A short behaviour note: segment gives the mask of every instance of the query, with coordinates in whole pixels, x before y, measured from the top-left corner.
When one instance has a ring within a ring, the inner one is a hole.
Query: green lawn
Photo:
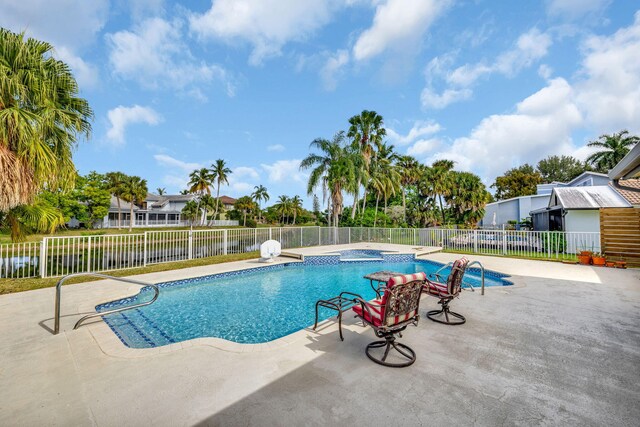
[[[209,265],[242,260],[254,259],[259,257],[259,251],[240,254],[223,255],[186,261],[181,261],[168,263],[156,264],[145,267],[127,269],[101,273],[111,275],[118,277],[180,269],[192,267]],[[0,279],[0,294],[5,294],[45,288],[52,287],[56,285],[61,277],[43,279],[39,278],[5,279]],[[81,277],[73,278],[66,282],[64,285],[99,280],[94,277],[87,276]]]

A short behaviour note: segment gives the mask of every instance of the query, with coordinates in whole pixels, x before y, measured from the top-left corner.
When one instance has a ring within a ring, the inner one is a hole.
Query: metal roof
[[[549,207],[560,206],[565,209],[597,209],[603,207],[632,207],[622,196],[609,186],[585,186],[583,187],[568,187],[554,188],[549,203]]]

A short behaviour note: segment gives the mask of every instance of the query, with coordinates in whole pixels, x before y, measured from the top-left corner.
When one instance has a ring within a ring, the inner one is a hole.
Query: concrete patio
[[[346,315],[345,342],[340,342],[334,322],[326,321],[318,332],[304,330],[278,341],[261,345],[224,344],[214,339],[200,339],[151,350],[126,349],[100,320],[75,331],[70,330],[79,313],[100,302],[132,294],[138,288],[106,281],[67,286],[63,290],[63,334],[51,335],[54,290],[50,289],[0,296],[0,425],[97,425],[102,426],[183,425],[472,425],[637,425],[640,418],[640,270],[621,270],[472,255],[488,268],[512,275],[513,287],[488,288],[485,294],[466,292],[451,305],[467,317],[467,324],[454,327],[437,324],[423,317],[417,328],[408,328],[401,341],[417,350],[417,363],[406,369],[388,369],[370,362],[363,353],[367,343],[374,340],[373,332]],[[166,280],[258,265],[252,261],[139,276],[143,280]],[[443,263],[456,259],[456,254],[437,253],[423,256]],[[436,299],[424,298],[421,313],[436,306]]]

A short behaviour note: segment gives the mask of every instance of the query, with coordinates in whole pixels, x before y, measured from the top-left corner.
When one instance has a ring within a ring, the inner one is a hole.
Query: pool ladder
[[[474,265],[479,265],[481,272],[481,295],[484,295],[485,285],[485,270],[483,266],[478,260],[470,262],[467,266],[468,268]],[[436,271],[433,275],[437,277],[442,282],[440,272],[445,269],[453,266],[453,262],[449,262]],[[471,291],[475,292],[474,286],[469,283],[465,283],[463,277],[463,283],[461,284],[468,286],[471,290]]]
[[[133,309],[149,305],[156,301],[159,295],[159,289],[157,285],[140,281],[118,277],[111,276],[98,273],[75,273],[64,276],[60,279],[56,286],[54,324],[54,335],[59,333],[60,325],[60,310],[61,288],[62,284],[69,278],[83,276],[91,276],[139,285],[145,287],[151,287],[154,291],[154,295],[152,299],[146,302],[110,310],[89,314],[82,317],[75,323],[73,330],[77,329],[83,322],[89,319],[115,313]]]

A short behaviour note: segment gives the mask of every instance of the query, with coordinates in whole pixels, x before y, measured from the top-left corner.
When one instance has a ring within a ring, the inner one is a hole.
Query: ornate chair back
[[[462,280],[468,263],[468,260],[465,258],[461,258],[454,262],[450,273],[447,280],[447,285],[448,293],[453,296],[457,296],[461,289]]]
[[[389,280],[381,301],[385,308],[383,322],[383,326],[392,326],[416,317],[418,312],[422,288],[426,279],[425,273],[417,273],[393,277]]]

